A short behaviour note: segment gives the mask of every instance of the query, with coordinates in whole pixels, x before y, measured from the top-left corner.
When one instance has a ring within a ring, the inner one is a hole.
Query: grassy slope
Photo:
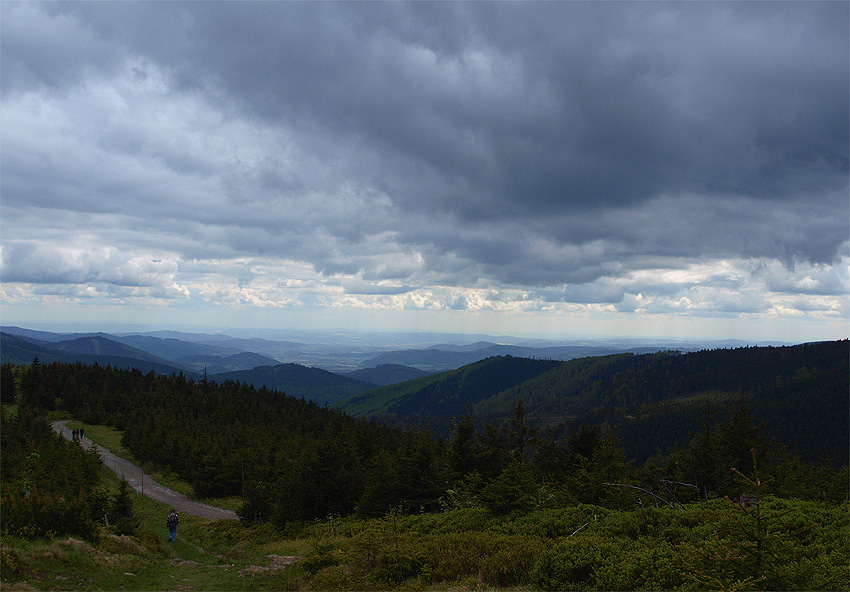
[[[272,543],[261,529],[244,528],[235,521],[223,521],[233,525],[212,527],[208,519],[182,514],[176,543],[167,543],[165,520],[168,510],[166,505],[131,491],[135,514],[141,520],[137,536],[116,536],[104,528],[100,541],[92,543],[72,538],[33,541],[6,536],[2,537],[2,589],[68,590],[274,590],[297,589],[304,571],[297,566],[279,570],[261,571],[271,563],[265,556],[270,553],[282,555],[303,555],[311,549],[308,541],[279,541]],[[86,436],[133,462],[132,455],[120,445],[121,433],[111,428],[85,424]],[[101,484],[114,491],[118,489],[118,478],[104,466]],[[160,482],[179,491],[189,486],[158,475]],[[238,540],[230,540],[222,545],[220,532],[238,532]],[[69,427],[81,427],[81,422],[71,421]],[[210,533],[219,533],[217,539]]]
[[[182,515],[176,543],[168,543],[164,518],[168,510],[163,504],[132,494],[136,515],[142,518],[142,535],[133,537],[105,534],[94,544],[72,538],[30,541],[3,536],[3,587],[18,582],[17,589],[56,590],[277,590],[296,589],[301,570],[297,566],[274,572],[261,572],[254,566],[265,567],[270,564],[265,546],[250,540],[251,529],[240,529],[241,540],[225,555],[206,550],[209,520]],[[278,546],[274,550],[292,554],[302,554],[310,548],[307,542]],[[245,575],[246,567],[251,573]]]

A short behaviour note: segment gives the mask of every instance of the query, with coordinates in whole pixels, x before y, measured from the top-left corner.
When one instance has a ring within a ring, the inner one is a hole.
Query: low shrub
[[[18,551],[5,545],[0,545],[0,573],[3,579],[7,584],[19,580],[28,570]]]
[[[597,535],[585,535],[566,538],[553,545],[543,552],[532,570],[532,580],[535,585],[545,590],[573,590],[596,589],[595,582],[596,571],[618,553],[623,541],[616,541]]]
[[[495,538],[492,542],[492,548],[489,554],[481,559],[479,573],[483,582],[498,586],[512,586],[529,582],[537,559],[542,553],[546,543],[539,539],[516,536],[502,536]]]
[[[423,568],[423,578],[430,582],[454,581],[467,577],[473,577],[478,578],[482,558],[488,556],[493,535],[489,533],[477,532],[447,534],[434,537],[423,543],[425,554],[427,558]]]
[[[592,531],[605,521],[608,516],[612,515],[612,511],[602,507],[588,504],[584,504],[572,507],[544,510],[516,516],[514,520],[507,522],[503,522],[494,527],[495,531],[507,534],[515,534],[553,539],[570,536],[578,529]]]
[[[162,557],[168,557],[170,553],[162,539],[155,531],[148,529],[138,529],[135,535],[142,546],[153,554]]]
[[[356,577],[351,567],[346,565],[332,565],[326,567],[315,573],[309,583],[312,590],[321,591],[356,590],[371,588],[371,586],[365,586],[360,578]]]
[[[328,545],[319,545],[314,552],[301,561],[301,565],[307,572],[313,575],[328,567],[339,564],[339,559],[332,546]]]
[[[401,551],[390,551],[377,556],[373,567],[369,575],[371,580],[380,585],[388,584],[397,585],[407,580],[418,576],[422,569],[424,561],[420,555],[410,549],[405,549]]]
[[[622,541],[618,546],[617,552],[609,555],[598,567],[593,575],[593,586],[598,589],[613,590],[670,590],[680,588],[684,583],[683,569],[680,560],[675,551],[665,540],[642,538],[636,541]]]
[[[4,534],[26,538],[49,538],[55,536],[78,536],[87,540],[96,540],[98,533],[96,524],[91,518],[85,495],[81,489],[75,496],[66,496],[51,492],[43,492],[34,487],[26,491],[6,487],[0,497],[0,513],[3,517],[2,529]]]

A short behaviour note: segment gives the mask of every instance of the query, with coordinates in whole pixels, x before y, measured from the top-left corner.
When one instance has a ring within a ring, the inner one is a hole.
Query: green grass
[[[86,424],[76,420],[71,420],[66,423],[68,430],[82,428],[85,430],[85,436],[98,444],[107,448],[118,456],[136,464],[139,464],[130,451],[123,447],[121,440],[123,436],[123,432],[109,426]]]
[[[263,571],[272,564],[266,554],[293,555],[310,549],[306,542],[272,542],[268,530],[246,528],[235,521],[212,522],[208,519],[182,514],[176,543],[168,543],[165,518],[169,509],[166,505],[131,491],[134,512],[140,523],[134,536],[116,536],[103,527],[100,539],[93,543],[71,538],[32,541],[4,535],[0,547],[2,562],[2,589],[41,590],[79,590],[92,591],[115,590],[139,591],[158,590],[215,590],[228,591],[303,590],[304,571],[299,566]],[[117,490],[118,477],[104,469],[103,485]],[[230,533],[230,541],[223,544],[220,540],[221,532]]]

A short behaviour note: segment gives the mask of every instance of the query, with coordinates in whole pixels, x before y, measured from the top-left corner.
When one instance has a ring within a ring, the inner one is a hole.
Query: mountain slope
[[[249,370],[262,366],[273,366],[278,364],[277,360],[251,352],[242,352],[237,354],[222,356],[203,354],[192,355],[176,358],[175,361],[196,371],[201,373],[206,370],[207,374],[219,374],[232,371]]]
[[[137,335],[125,335],[113,336],[109,338],[145,351],[162,358],[176,361],[183,357],[197,355],[226,356],[241,353],[241,349],[192,342],[175,338],[163,338],[146,335]]]
[[[88,336],[53,343],[49,346],[61,352],[99,356],[106,356],[121,357],[167,364],[169,361],[137,348],[100,336]]]
[[[382,414],[436,416],[448,417],[463,414],[477,403],[502,391],[540,374],[556,366],[559,362],[526,359],[507,356],[490,358],[465,366],[459,369],[369,391],[344,401],[343,408],[352,415],[378,415]]]
[[[36,357],[43,363],[59,362],[74,363],[78,362],[87,365],[111,366],[117,368],[134,368],[146,373],[153,371],[158,374],[178,374],[182,372],[193,378],[195,374],[164,360],[159,359],[143,352],[145,359],[128,357],[119,353],[132,354],[130,350],[114,348],[110,345],[101,343],[94,344],[85,342],[86,338],[74,345],[64,341],[66,349],[57,349],[53,343],[46,344],[32,341],[2,332],[0,336],[0,363],[7,363],[23,365],[29,365]],[[103,351],[111,351],[115,353],[86,353],[99,348]],[[73,351],[78,348],[83,352]]]
[[[757,421],[766,423],[765,434],[776,438],[810,461],[828,457],[836,464],[846,464],[850,442],[846,426],[850,423],[850,352],[847,341],[776,347],[752,347],[700,351],[692,353],[664,352],[643,355],[623,354],[555,362],[544,371],[501,386],[498,379],[483,376],[499,367],[481,362],[435,376],[369,391],[343,402],[345,410],[354,415],[370,415],[396,425],[418,425],[425,417],[434,429],[446,431],[446,416],[463,414],[467,406],[479,421],[512,417],[517,400],[523,400],[527,420],[542,427],[568,432],[584,424],[595,425],[606,422],[613,426],[634,459],[641,462],[656,452],[667,453],[676,445],[686,445],[689,434],[696,431],[708,405],[712,407],[715,420],[723,417],[732,401],[744,400]],[[482,374],[476,381],[463,382],[460,376]],[[500,388],[483,387],[488,382]]]
[[[657,346],[635,347],[627,349],[604,346],[582,345],[574,345],[539,347],[533,347],[479,342],[468,346],[438,345],[427,349],[405,350],[384,352],[362,362],[361,366],[366,367],[384,364],[395,364],[408,366],[431,372],[438,372],[451,370],[491,357],[505,356],[564,361],[582,357],[611,355],[618,353],[652,353],[665,349]]]
[[[406,366],[394,364],[384,364],[371,368],[366,368],[346,373],[340,373],[341,375],[368,383],[371,385],[384,386],[395,384],[428,376],[430,373],[414,368]]]
[[[258,367],[253,369],[220,373],[208,377],[220,383],[230,380],[252,385],[256,388],[265,387],[283,392],[290,396],[306,398],[320,404],[331,404],[369,389],[372,385],[323,370],[295,364],[278,364],[280,365]]]

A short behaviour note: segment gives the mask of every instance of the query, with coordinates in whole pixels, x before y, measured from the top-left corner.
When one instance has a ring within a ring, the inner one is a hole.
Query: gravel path
[[[117,456],[107,449],[93,442],[88,438],[82,438],[81,445],[87,450],[94,444],[105,465],[118,475],[124,477],[130,486],[139,493],[166,504],[172,507],[179,513],[185,513],[213,519],[238,519],[236,513],[230,510],[223,509],[192,500],[186,496],[159,484],[143,472],[141,468]],[[52,428],[68,440],[72,440],[72,431],[66,427],[67,421],[56,421],[52,423]]]

